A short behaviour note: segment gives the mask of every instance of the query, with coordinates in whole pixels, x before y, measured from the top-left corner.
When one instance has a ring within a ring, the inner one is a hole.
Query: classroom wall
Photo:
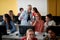
[[[0,0],[0,15],[2,15],[6,13],[8,13],[9,10],[13,10],[15,15],[17,15],[19,11],[19,8],[22,7],[26,10],[27,9],[27,5],[31,4],[33,7],[37,7],[37,8],[41,14],[43,16],[44,16],[49,13],[50,13],[54,16],[60,16],[60,0]]]
[[[47,0],[48,2],[48,13],[50,13],[54,16],[60,16],[60,0]]]
[[[56,0],[47,0],[48,2],[48,13],[50,13],[54,16],[58,16],[55,14],[57,13],[56,4]]]
[[[47,13],[47,0],[17,0],[18,6],[18,11],[19,9],[19,8],[23,7],[26,11],[27,7],[27,5],[31,4],[33,7],[37,7],[37,8],[42,16],[45,16]]]
[[[18,12],[17,6],[17,2],[16,1],[18,0],[0,0],[0,15],[2,15],[6,13],[8,13],[9,10],[13,10],[15,15],[17,15],[17,10]]]
[[[60,16],[60,0],[57,0],[57,16]]]

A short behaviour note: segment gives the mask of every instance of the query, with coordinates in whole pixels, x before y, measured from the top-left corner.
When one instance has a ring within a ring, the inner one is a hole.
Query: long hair
[[[7,21],[9,28],[10,30],[11,28],[11,23],[10,25],[11,17],[7,14],[4,15]]]
[[[37,14],[40,18],[41,19],[42,18],[40,13],[39,12],[36,7],[33,7],[33,9]]]
[[[37,13],[39,13],[36,7],[33,7],[33,10]]]
[[[7,20],[7,22],[10,22],[11,21],[11,17],[7,14],[4,15]]]

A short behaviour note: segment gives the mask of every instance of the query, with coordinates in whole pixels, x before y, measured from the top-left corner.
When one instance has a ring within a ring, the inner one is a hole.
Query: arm
[[[24,13],[26,12],[22,12],[18,18],[18,20],[22,20],[24,15],[26,15]]]
[[[16,27],[12,21],[10,23],[12,27],[11,32],[15,32],[16,31]]]
[[[41,25],[40,28],[41,26],[40,31],[41,32],[45,31],[44,30],[44,21],[41,21]]]
[[[52,23],[53,25],[51,26],[56,26],[56,24],[54,20]]]
[[[45,22],[44,25],[44,27],[48,27],[48,22]]]
[[[36,25],[36,21],[35,20],[32,24],[32,26],[35,26]]]

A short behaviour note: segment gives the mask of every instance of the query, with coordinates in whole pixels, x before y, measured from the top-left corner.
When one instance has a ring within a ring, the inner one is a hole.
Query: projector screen
[[[31,7],[36,7],[42,16],[46,16],[47,12],[47,0],[19,0],[17,1],[18,5],[18,11],[19,13],[19,8],[23,7],[25,11],[26,9],[27,11],[27,5],[31,4],[33,6]]]

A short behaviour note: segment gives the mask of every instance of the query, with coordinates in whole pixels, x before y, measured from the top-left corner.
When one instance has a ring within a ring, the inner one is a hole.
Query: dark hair
[[[40,18],[42,18],[39,12],[36,7],[33,7],[33,9],[37,14]]]
[[[20,11],[24,9],[22,8],[19,9]]]
[[[9,29],[11,29],[11,26],[10,21],[12,21],[10,16],[8,14],[4,14],[4,15],[7,20],[7,24],[8,22]],[[6,23],[6,22],[5,21],[5,23]]]
[[[13,12],[13,10],[9,10],[9,12]]]
[[[33,5],[29,5],[27,6],[31,6]]]
[[[11,17],[7,14],[3,15],[6,17],[4,18],[7,18],[8,23],[10,20],[11,22]]]
[[[56,34],[56,32],[54,28],[56,26],[50,26],[48,27],[47,27],[46,31],[48,34],[49,29],[50,30]]]
[[[51,21],[53,19],[52,14],[47,14],[46,16],[50,18]]]
[[[33,10],[37,13],[39,13],[36,7],[33,7]]]
[[[9,27],[10,30],[11,28],[11,23],[10,25],[11,18],[8,14],[4,14],[5,18],[7,18],[7,22]],[[5,21],[5,23],[6,23],[6,22]]]

